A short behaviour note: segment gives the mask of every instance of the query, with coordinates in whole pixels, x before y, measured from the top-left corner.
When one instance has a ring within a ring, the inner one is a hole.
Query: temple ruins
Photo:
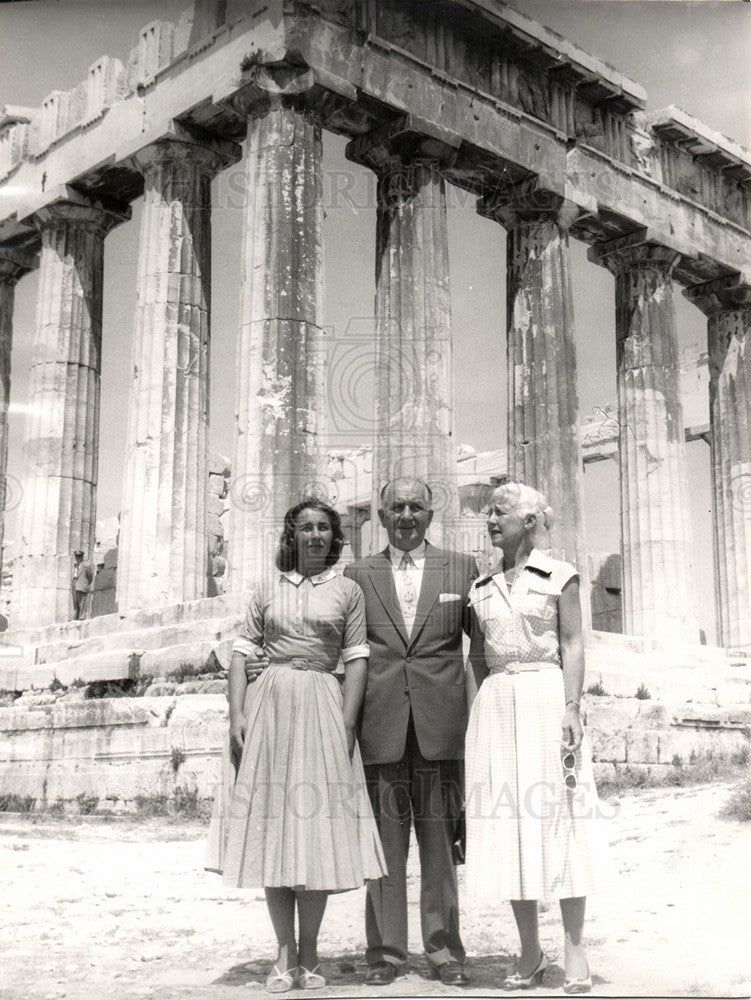
[[[377,176],[375,396],[371,492],[400,471],[425,476],[438,487],[440,533],[448,544],[460,544],[465,517],[478,513],[489,478],[456,471],[446,203],[448,184],[476,196],[478,212],[504,229],[507,238],[508,446],[504,474],[541,487],[565,514],[552,541],[556,552],[588,571],[582,505],[582,462],[601,446],[620,459],[622,634],[588,631],[588,670],[614,694],[631,695],[645,677],[656,697],[715,705],[718,727],[735,731],[743,719],[722,708],[751,700],[751,444],[751,158],[746,150],[676,107],[647,114],[643,87],[500,0],[422,3],[405,0],[199,0],[174,23],[159,20],[144,27],[126,62],[103,55],[76,88],[51,93],[40,107],[0,107],[0,474],[20,479],[20,509],[0,688],[9,692],[166,676],[169,665],[213,661],[219,676],[252,579],[270,562],[281,514],[291,501],[318,489],[327,468],[325,343],[322,322],[322,132],[347,136],[347,156]],[[95,542],[102,337],[102,276],[109,232],[129,223],[131,202],[143,196],[116,580],[117,612],[73,623],[70,584],[74,550],[92,551]],[[108,759],[120,733],[132,761],[166,760],[182,719],[201,722],[186,751],[210,766],[220,744],[222,694],[216,687],[165,717],[163,688],[145,698],[103,702],[98,723],[71,720],[87,706],[2,707],[0,723],[12,746],[3,786],[23,785],[34,799],[70,798],[93,773],[96,753],[76,770],[75,727],[104,726]],[[211,177],[242,161],[246,191],[234,395],[236,429],[229,481],[228,575],[223,594],[208,596],[210,476],[207,433],[211,297]],[[717,646],[701,646],[694,605],[684,417],[674,305],[675,286],[707,317],[708,439],[711,449]],[[570,241],[585,241],[591,263],[615,274],[617,409],[602,442],[582,442],[570,260]],[[34,268],[40,273],[23,469],[5,469],[14,289]],[[350,532],[368,516],[368,496],[340,505]],[[17,749],[48,731],[55,737],[44,758]],[[129,799],[115,766],[102,797]],[[141,727],[151,735],[131,753],[122,734]],[[644,763],[668,767],[670,754],[653,749]]]

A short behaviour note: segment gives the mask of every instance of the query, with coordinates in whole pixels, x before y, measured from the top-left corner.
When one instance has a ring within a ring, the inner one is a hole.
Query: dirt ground
[[[0,815],[0,997],[4,1000],[90,1000],[147,997],[157,1000],[227,1000],[268,995],[261,986],[275,948],[262,894],[223,888],[218,877],[202,871],[204,827],[169,824],[166,820],[133,821],[61,820]],[[631,793],[615,803],[609,826],[617,876],[613,893],[590,900],[586,937],[596,996],[745,996],[751,994],[751,830],[748,825],[719,816],[733,786],[721,785]],[[360,985],[364,970],[363,891],[331,897],[320,940],[322,965],[330,985],[318,997],[498,995],[501,979],[513,966],[517,943],[509,906],[479,910],[463,898],[462,927],[468,954],[469,989],[446,987],[427,978],[427,967],[420,953],[417,868],[413,856],[410,886],[412,967],[410,974],[375,992]],[[542,943],[554,963],[536,996],[562,994],[562,944],[558,908],[553,906],[541,913]]]

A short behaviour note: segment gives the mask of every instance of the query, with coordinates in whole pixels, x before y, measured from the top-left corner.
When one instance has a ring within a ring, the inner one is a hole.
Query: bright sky
[[[518,0],[515,6],[611,64],[647,89],[650,110],[675,103],[738,142],[751,146],[751,117],[747,77],[751,35],[751,5],[739,2],[632,0]],[[456,439],[482,450],[506,446],[505,305],[505,232],[476,215],[471,198],[455,190],[450,200],[449,227],[456,383]],[[143,25],[157,18],[176,21],[186,2],[57,2],[37,1],[0,4],[0,104],[37,105],[51,91],[76,86],[96,58],[104,53],[124,59]],[[133,221],[112,232],[106,243],[99,507],[100,518],[116,515],[120,498],[140,204],[133,204]],[[345,338],[372,317],[375,213],[364,173],[344,159],[342,139],[327,135],[325,153],[327,191],[341,189],[341,172],[352,174],[364,207],[356,208],[348,199],[328,197],[325,232],[325,320],[333,339]],[[241,211],[228,195],[230,178],[227,172],[214,185],[211,438],[214,449],[231,456],[233,357],[237,312]],[[605,270],[586,262],[586,246],[572,245],[575,312],[580,358],[579,384],[582,416],[615,399],[613,279]],[[9,473],[20,477],[23,423],[19,405],[25,401],[37,279],[31,274],[17,287],[11,398]],[[708,448],[701,440],[687,447],[703,624],[712,629],[710,506]],[[618,551],[617,467],[612,461],[586,467],[585,494],[588,545],[591,551]],[[705,318],[677,294],[677,310],[681,344],[706,346]],[[14,537],[14,520],[10,516],[5,539]]]

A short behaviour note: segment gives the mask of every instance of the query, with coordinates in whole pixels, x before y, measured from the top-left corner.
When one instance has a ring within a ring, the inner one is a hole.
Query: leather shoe
[[[439,979],[443,983],[447,985],[460,986],[468,985],[469,979],[460,963],[454,960],[450,960],[433,968],[433,978]]]
[[[392,984],[396,978],[397,972],[396,966],[390,962],[380,962],[368,966],[364,979],[364,984],[378,986]]]

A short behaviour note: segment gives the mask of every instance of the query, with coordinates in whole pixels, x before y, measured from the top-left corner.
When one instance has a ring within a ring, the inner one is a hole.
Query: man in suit
[[[359,584],[365,594],[367,627],[370,652],[367,688],[362,711],[359,741],[370,795],[385,854],[389,875],[368,885],[366,907],[367,985],[385,985],[393,982],[408,957],[406,866],[412,820],[419,848],[421,872],[421,926],[426,955],[436,978],[454,986],[468,983],[463,968],[465,954],[459,931],[458,896],[452,849],[461,808],[463,742],[468,717],[461,634],[468,629],[467,591],[478,572],[473,557],[433,547],[424,538],[433,517],[431,491],[422,480],[401,478],[387,484],[382,491],[379,518],[389,537],[387,549],[349,565],[344,573]]]

